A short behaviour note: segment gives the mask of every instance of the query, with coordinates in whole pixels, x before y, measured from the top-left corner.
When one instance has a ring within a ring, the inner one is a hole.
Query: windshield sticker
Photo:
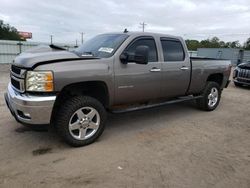
[[[102,52],[111,53],[112,53],[114,49],[113,48],[105,47],[101,47],[101,49],[100,47],[98,51]]]

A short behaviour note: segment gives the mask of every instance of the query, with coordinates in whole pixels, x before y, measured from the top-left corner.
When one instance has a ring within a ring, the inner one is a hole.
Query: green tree
[[[240,41],[235,41],[231,42],[226,42],[225,44],[225,48],[241,48],[241,46],[239,42]]]
[[[250,38],[248,38],[246,42],[244,44],[244,49],[249,50],[250,50]]]
[[[200,47],[200,42],[197,40],[186,40],[186,44],[189,50],[194,51],[198,50],[196,49]]]
[[[0,40],[23,40],[25,39],[21,39],[21,38],[18,33],[16,28],[4,23],[3,20],[0,20]]]
[[[207,40],[203,40],[199,43],[201,44],[201,48],[211,48],[211,44],[209,39],[205,39]]]
[[[213,37],[210,39],[201,40],[200,42],[196,40],[186,40],[186,43],[189,50],[197,50],[197,48],[241,48],[239,41],[226,42],[222,41],[217,37]],[[248,42],[245,43],[245,47],[246,45],[250,50],[250,39],[249,37]]]
[[[223,41],[219,41],[219,43],[220,47],[225,48],[226,48],[226,43]]]

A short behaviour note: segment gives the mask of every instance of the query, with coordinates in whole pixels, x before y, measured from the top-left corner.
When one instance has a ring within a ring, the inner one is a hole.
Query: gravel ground
[[[120,187],[157,187],[185,187],[189,188],[216,187],[237,188],[235,187],[250,188],[250,88],[237,88],[232,84],[223,93],[221,102],[218,108],[212,112],[198,111],[192,103],[176,104],[158,108],[118,115],[109,115],[106,131],[95,144],[80,148],[72,148],[63,143],[53,131],[36,132],[24,127],[16,122],[11,116],[4,102],[3,94],[8,82],[8,73],[1,67],[0,75],[0,187],[101,187],[115,188]]]

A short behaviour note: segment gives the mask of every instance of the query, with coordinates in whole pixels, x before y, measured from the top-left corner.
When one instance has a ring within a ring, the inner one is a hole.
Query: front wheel
[[[99,101],[94,98],[86,96],[78,96],[70,99],[65,102],[61,107],[58,112],[56,116],[55,123],[56,129],[57,127],[58,132],[65,141],[69,144],[73,146],[82,146],[87,145],[92,143],[103,133],[105,126],[106,116],[106,112],[104,107]]]
[[[215,82],[208,82],[205,88],[203,93],[203,97],[199,99],[196,100],[198,107],[203,110],[208,111],[213,111],[218,105],[220,101],[221,95],[221,90],[219,84]]]

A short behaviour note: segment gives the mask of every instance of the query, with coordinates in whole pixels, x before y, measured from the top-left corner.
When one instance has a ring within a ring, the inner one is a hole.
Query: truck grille
[[[12,86],[19,90],[21,89],[20,84],[18,81],[13,78],[11,78],[11,82]]]
[[[25,90],[24,82],[25,74],[26,70],[21,68],[14,65],[12,65],[11,68],[11,76],[10,74],[11,78],[10,77],[11,81],[11,84],[14,89],[20,92],[24,92]]]
[[[17,67],[13,65],[11,67],[11,71],[15,74],[20,75],[21,71],[21,68]]]
[[[245,78],[250,78],[250,70],[244,69],[240,69],[238,75],[238,77]]]

